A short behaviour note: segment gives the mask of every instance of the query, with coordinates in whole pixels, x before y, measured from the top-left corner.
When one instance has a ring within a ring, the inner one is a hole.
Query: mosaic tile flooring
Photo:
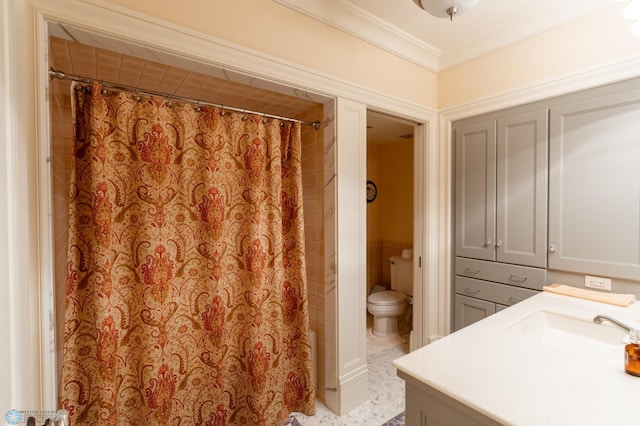
[[[408,352],[408,334],[400,335],[396,334],[382,338],[373,335],[368,327],[367,334],[367,359],[369,374],[369,393],[370,399],[343,416],[337,416],[323,404],[318,402],[315,416],[309,416],[299,413],[295,413],[286,426],[318,426],[322,425],[341,426],[354,426],[358,425],[375,426],[380,426],[393,419],[393,425],[404,425],[403,417],[398,415],[404,411],[404,381],[398,377],[392,361]]]

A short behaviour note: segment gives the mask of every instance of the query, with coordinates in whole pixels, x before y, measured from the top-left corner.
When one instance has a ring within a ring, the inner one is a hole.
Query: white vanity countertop
[[[593,317],[599,314],[607,315],[632,327],[640,328],[640,301],[627,308],[543,292],[402,357],[393,362],[400,375],[405,374],[461,402],[501,423],[521,426],[528,425],[595,425],[640,424],[640,378],[624,373],[624,334],[621,330],[619,343],[603,343],[595,338],[579,337],[574,348],[558,340],[563,333],[543,333],[532,331],[520,321],[541,311],[557,313],[567,317],[587,321],[578,323],[590,328]],[[595,362],[592,358],[596,352],[607,360]],[[594,351],[584,351],[593,344]],[[609,328],[604,333],[614,333]],[[610,326],[609,322],[598,327]]]

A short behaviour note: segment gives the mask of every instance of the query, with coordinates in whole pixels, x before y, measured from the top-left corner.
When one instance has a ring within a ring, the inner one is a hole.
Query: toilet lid
[[[368,299],[369,302],[380,305],[395,304],[406,300],[407,295],[396,291],[391,290],[387,291],[382,291],[371,294]]]

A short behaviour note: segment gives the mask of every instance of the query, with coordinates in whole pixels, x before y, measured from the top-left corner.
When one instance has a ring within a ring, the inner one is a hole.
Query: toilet
[[[403,314],[407,306],[411,299],[413,288],[413,264],[412,259],[398,256],[393,256],[389,259],[391,272],[391,290],[372,292],[367,299],[367,311],[374,316],[372,333],[377,336],[385,336],[398,330],[398,317]]]

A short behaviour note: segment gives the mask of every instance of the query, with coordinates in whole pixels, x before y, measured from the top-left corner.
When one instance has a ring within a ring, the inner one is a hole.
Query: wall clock
[[[377,195],[377,188],[375,184],[371,181],[367,181],[366,192],[367,192],[366,197],[367,195],[367,202],[370,202],[369,203],[374,201]]]

